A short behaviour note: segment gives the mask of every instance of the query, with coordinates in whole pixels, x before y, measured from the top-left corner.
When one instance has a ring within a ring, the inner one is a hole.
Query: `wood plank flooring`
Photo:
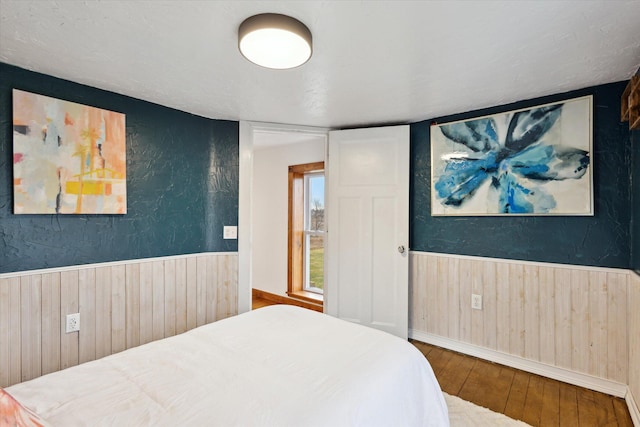
[[[309,309],[320,312],[323,312],[322,297],[311,300],[305,296],[303,299],[293,298],[286,296],[279,295],[264,291],[255,289],[252,289],[252,301],[254,301],[254,310],[257,304],[261,307],[266,305],[283,304],[289,304]]]
[[[634,427],[626,405],[623,399],[564,383],[441,348],[413,340],[412,343],[423,353],[430,363],[443,391],[492,410],[525,422],[533,426],[559,426],[584,427],[615,426]]]
[[[494,411],[525,422],[535,427],[557,426],[562,427],[634,427],[627,406],[623,399],[557,381],[417,341],[409,341],[425,355],[431,365],[443,391]],[[254,309],[275,303],[254,297],[253,304]]]
[[[264,299],[254,297],[252,300],[252,309],[255,310],[255,309],[277,304],[277,303]]]

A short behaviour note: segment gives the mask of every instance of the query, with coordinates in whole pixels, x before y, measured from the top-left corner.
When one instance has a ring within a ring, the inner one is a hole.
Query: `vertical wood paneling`
[[[207,297],[206,293],[207,287],[207,257],[197,257],[196,274],[196,323],[198,327],[206,323],[207,303]]]
[[[628,276],[614,273],[607,273],[608,291],[608,314],[611,324],[619,325],[619,327],[609,331],[608,340],[608,352],[607,361],[608,377],[619,382],[628,383],[628,354],[626,328],[627,316],[627,284]]]
[[[555,279],[555,314],[556,322],[554,330],[555,334],[556,364],[561,367],[571,369],[572,353],[573,344],[572,340],[571,313],[571,270],[557,268],[554,273]]]
[[[95,269],[95,300],[96,304],[95,319],[95,358],[101,358],[107,355],[111,354],[112,322],[111,309],[112,301],[111,282],[112,284],[111,271],[111,267],[100,267]]]
[[[9,384],[20,383],[22,375],[22,355],[20,350],[22,345],[21,324],[21,280],[19,276],[9,279],[10,314],[9,343],[10,352],[9,369]]]
[[[571,270],[571,321],[572,343],[589,343],[589,314],[588,310],[589,306],[589,281],[588,272],[583,270]],[[584,348],[580,345],[573,345],[571,368],[576,371],[585,373],[588,372],[588,358]]]
[[[569,369],[575,364],[589,374],[629,384],[636,399],[640,396],[640,364],[634,362],[640,355],[640,278],[621,273],[554,267],[538,267],[537,280],[529,265],[426,255],[412,255],[416,274],[411,276],[412,296],[420,295],[421,303],[412,302],[414,329],[443,335],[456,334],[449,327],[456,296],[458,300],[458,340],[492,348],[492,331],[495,317],[495,346],[497,350],[518,355]],[[161,323],[162,334],[170,334],[174,318],[176,333],[196,327],[199,314],[206,321],[236,313],[237,301],[237,255],[213,255],[149,262],[134,262],[124,265],[73,270],[47,274],[29,274],[0,280],[0,386],[7,386],[52,370],[58,365],[63,368],[94,358],[103,351],[95,340],[100,336],[110,336],[111,352],[142,343],[141,337],[152,341],[154,334],[154,321]],[[64,334],[65,315],[81,312],[81,333]],[[470,310],[470,291],[483,294],[483,311]],[[539,357],[532,348],[533,339],[527,335],[533,329],[537,329]],[[101,321],[110,313],[111,324],[107,333]],[[515,330],[524,332],[521,337],[513,333],[509,325],[519,323]],[[155,307],[160,307],[161,317],[154,317]],[[537,325],[532,322],[537,311],[539,320]],[[162,292],[156,294],[157,281]],[[537,301],[538,308],[527,307]],[[56,347],[60,349],[56,362]]]
[[[236,257],[232,257],[218,258],[219,262],[223,262],[227,264],[226,270],[227,276],[226,282],[224,284],[226,291],[229,295],[228,305],[224,315],[225,318],[235,316],[238,312],[238,292],[239,294],[238,283],[239,259],[236,255]]]
[[[446,336],[448,329],[447,323],[448,323],[449,314],[447,308],[448,288],[453,284],[449,282],[448,258],[441,257],[437,259],[437,269],[438,279],[436,291],[437,297],[437,305],[434,310],[434,316],[435,330],[437,334]]]
[[[429,321],[429,304],[427,292],[429,288],[426,286],[420,286],[417,292],[421,300],[417,302],[418,315],[413,317],[416,319],[416,323],[420,325],[427,325]],[[429,273],[427,264],[429,260],[425,257],[421,257],[414,263],[418,265],[417,272],[419,278],[417,282],[422,283],[428,279],[428,275]]]
[[[23,361],[21,369],[21,382],[34,377],[31,373],[33,361],[35,357],[32,350],[33,340],[33,334],[31,328],[31,306],[30,285],[32,276],[28,276],[19,278],[20,305],[18,313],[20,317],[21,353],[21,357]]]
[[[437,298],[437,288],[443,285],[438,282],[439,279],[437,265],[437,258],[433,256],[430,256],[426,258],[426,269],[427,275],[424,283],[427,285],[427,290],[426,294],[427,302],[426,327],[426,331],[432,333],[436,333],[436,321],[438,314],[438,310],[437,310],[439,302]]]
[[[497,350],[505,353],[509,353],[510,319],[510,293],[509,270],[509,265],[505,263],[496,263],[496,270],[496,340]]]
[[[0,279],[0,386],[9,383],[10,365],[10,325],[11,321],[10,298],[10,294],[9,279]]]
[[[92,360],[96,359],[96,292],[95,269],[91,268],[83,269],[78,271],[79,283],[79,307],[80,319],[79,342],[79,363],[83,363]]]
[[[509,264],[509,273],[510,306],[509,317],[510,324],[509,347],[509,353],[524,357],[525,338],[524,313],[525,315],[524,302],[524,285],[523,278],[524,266],[519,264]]]
[[[451,286],[454,284],[459,282],[459,261],[456,257],[448,260],[448,269],[449,285],[447,289],[447,305],[448,319],[447,323],[448,331],[448,336],[453,339],[459,339],[460,331],[460,313],[461,309],[460,304],[460,290],[459,286]]]
[[[484,339],[484,312],[480,310],[471,310],[471,317],[472,343],[476,345],[483,345]],[[471,279],[472,289],[472,293],[475,294],[483,295],[483,280],[482,275],[484,268],[484,263],[475,259],[472,263],[472,275]]]
[[[41,321],[42,341],[41,339],[42,353],[42,375],[60,370],[60,353],[61,339],[60,316],[60,273],[49,273],[42,275],[42,297],[41,304],[42,310]]]
[[[472,287],[471,283],[472,269],[471,261],[467,259],[461,259],[459,263],[459,286],[460,290],[459,294],[460,298],[460,340],[468,342],[471,342],[472,333],[471,326],[471,301]]]
[[[409,329],[412,328],[416,321],[413,316],[421,317],[421,310],[419,310],[421,299],[419,295],[420,291],[423,287],[418,286],[416,287],[409,287],[408,291],[410,308],[409,306],[408,321]],[[409,266],[409,283],[419,280],[418,271],[418,259],[414,259],[410,257],[408,262]]]
[[[483,327],[484,339],[483,344],[484,346],[495,350],[497,347],[497,337],[496,333],[497,327],[497,322],[496,303],[497,299],[496,278],[496,262],[485,262],[483,268],[483,299],[484,323]]]
[[[416,283],[417,290],[414,292],[419,294],[422,302],[416,302],[418,312],[414,316],[415,325],[422,330],[428,331],[430,326],[429,323],[429,312],[430,308],[429,293],[433,287],[426,285],[426,281],[429,280],[429,274],[430,274],[428,266],[429,258],[427,257],[415,257],[414,262],[418,265],[416,282],[409,282],[412,283]]]
[[[175,260],[171,259],[164,262],[164,333],[165,337],[174,336],[176,332],[176,264]]]
[[[217,282],[218,286],[214,288],[216,292],[216,298],[215,302],[216,306],[215,315],[216,316],[215,320],[223,319],[229,316],[228,312],[232,303],[234,296],[230,289],[230,284],[232,279],[232,275],[230,269],[232,268],[232,264],[226,260],[220,259],[214,259],[213,261],[216,265]]]
[[[589,326],[591,345],[592,350],[589,355],[589,360],[588,371],[599,377],[606,377],[607,373],[608,344],[607,329],[608,318],[607,301],[608,284],[607,283],[607,273],[603,272],[595,271],[589,273],[589,305],[588,309],[589,317]]]
[[[191,329],[197,327],[197,313],[198,309],[197,304],[197,258],[187,258],[186,261],[187,291],[187,329]]]
[[[639,288],[640,279],[623,271],[619,273],[609,270],[566,266],[538,265],[530,263],[506,262],[477,258],[412,253],[411,296],[421,301],[411,301],[413,329],[492,349],[531,360],[623,383],[629,383],[632,375],[640,370],[634,362],[640,353],[640,338],[630,336],[640,328],[630,324],[640,307],[630,294],[632,281]],[[470,310],[470,293],[477,293],[483,295],[483,310]],[[457,308],[458,314],[457,324],[451,319]],[[640,377],[636,382],[640,394]],[[635,297],[640,299],[640,289]]]
[[[111,268],[111,318],[112,322],[111,327],[111,352],[116,353],[127,349],[126,342],[126,265],[116,265]]]
[[[22,373],[21,378],[23,382],[41,375],[42,360],[41,351],[41,275],[37,274],[29,276],[23,276],[20,281],[21,291],[21,311]]]
[[[237,302],[237,286],[234,285],[237,283],[237,258],[224,258],[220,257],[216,259],[212,258],[213,262],[217,262],[217,282],[218,286],[215,289],[217,293],[216,306],[216,320],[218,320],[232,316],[236,312]]]
[[[153,272],[152,293],[153,308],[152,323],[152,340],[156,340],[164,338],[165,322],[164,308],[165,302],[164,265],[164,261],[156,261],[152,263]]]
[[[177,259],[175,263],[175,282],[176,304],[176,314],[175,318],[176,324],[176,333],[179,334],[187,330],[187,282],[187,266],[186,259],[182,258],[183,259]]]
[[[525,342],[524,357],[533,360],[540,360],[540,313],[539,290],[539,270],[538,266],[528,265],[524,265],[524,320]]]
[[[127,264],[125,268],[125,285],[126,327],[126,348],[131,348],[140,345],[140,299],[141,295],[140,284],[140,264]]]
[[[76,271],[64,271],[60,273],[60,322],[59,324],[61,333],[60,346],[61,368],[62,369],[79,364],[79,332],[65,333],[66,315],[79,312],[79,277],[77,269]],[[82,318],[81,320],[81,328],[82,326]]]
[[[539,328],[539,345],[540,361],[550,365],[555,365],[555,343],[554,334],[548,331],[555,331],[555,296],[554,269],[549,267],[539,267],[539,282],[540,280],[538,300],[540,305],[539,312],[540,317]]]
[[[0,277],[0,387],[5,387],[47,373],[62,369],[150,341],[183,332],[205,323],[237,314],[237,254],[205,254],[196,256],[175,257],[150,261],[146,260],[110,265],[80,267],[57,272],[26,273],[20,276]],[[66,315],[79,312],[81,316],[80,332],[65,334]]]
[[[629,387],[636,403],[640,403],[640,276],[632,273],[628,284],[629,296],[628,300],[629,350]]]
[[[152,262],[140,263],[140,297],[139,312],[140,316],[139,323],[139,336],[140,344],[144,344],[153,341],[153,335],[153,264]]]
[[[206,278],[216,278],[213,280],[207,280],[206,287],[206,323],[214,322],[217,318],[217,305],[216,303],[218,296],[217,288],[219,279],[217,261],[207,256],[206,261]]]

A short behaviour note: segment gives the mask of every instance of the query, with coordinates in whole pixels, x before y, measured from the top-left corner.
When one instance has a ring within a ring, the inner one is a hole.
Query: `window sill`
[[[286,293],[291,297],[321,305],[323,304],[323,295],[317,293],[305,291],[294,291]]]

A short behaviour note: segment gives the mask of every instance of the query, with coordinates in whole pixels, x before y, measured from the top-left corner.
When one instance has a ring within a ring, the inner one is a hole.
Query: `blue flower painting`
[[[552,104],[480,118],[434,126],[431,130],[432,162],[432,214],[439,215],[592,215],[591,188],[591,96]]]

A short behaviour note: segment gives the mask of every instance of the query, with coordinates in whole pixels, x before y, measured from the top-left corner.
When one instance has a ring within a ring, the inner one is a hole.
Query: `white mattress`
[[[421,353],[409,343],[392,335],[297,307],[280,305],[267,307],[200,327],[180,335],[151,343],[7,388],[10,394],[55,426],[208,426],[449,426],[446,403],[432,370]]]

